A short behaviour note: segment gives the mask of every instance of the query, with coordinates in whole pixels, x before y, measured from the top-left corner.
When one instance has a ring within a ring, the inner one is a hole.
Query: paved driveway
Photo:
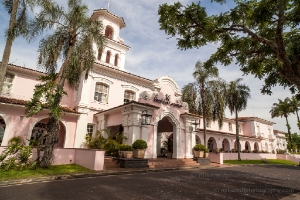
[[[300,167],[286,166],[244,166],[188,170],[163,172],[154,172],[142,174],[137,174],[100,177],[48,182],[4,187],[0,188],[0,199],[28,199],[32,200],[37,199],[136,199],[200,199],[208,200],[213,199],[283,199],[300,199]]]

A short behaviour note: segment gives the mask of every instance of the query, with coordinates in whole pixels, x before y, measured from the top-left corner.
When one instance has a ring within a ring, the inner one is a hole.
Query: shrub
[[[277,150],[277,154],[285,154],[286,151],[284,150]]]
[[[259,153],[259,151],[258,150],[254,150],[251,152],[255,153]]]
[[[133,150],[132,146],[124,144],[121,144],[120,147],[120,151],[133,151]]]
[[[117,156],[118,154],[118,152],[120,148],[120,144],[118,143],[114,140],[109,140],[104,146],[104,148],[106,152],[107,155],[113,156]]]
[[[8,171],[12,169],[16,169],[21,170],[31,168],[31,167],[34,162],[31,161],[30,158],[32,154],[32,146],[25,146],[24,140],[20,137],[14,137],[9,140],[8,145],[5,149],[0,156],[0,166],[4,171]]]
[[[137,140],[132,144],[132,148],[135,149],[147,149],[147,145],[146,141],[142,140]]]
[[[194,146],[194,150],[197,151],[204,151],[205,147],[203,144],[197,144]]]

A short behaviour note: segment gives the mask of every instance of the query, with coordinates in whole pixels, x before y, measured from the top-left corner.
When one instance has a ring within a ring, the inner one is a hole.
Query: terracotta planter
[[[145,151],[147,150],[141,149],[134,149],[133,152],[133,156],[134,158],[143,159],[145,155]]]
[[[209,154],[210,153],[204,153],[204,158],[208,158]]]
[[[167,152],[169,153],[167,153],[167,158],[172,158],[172,153]]]
[[[133,152],[131,151],[123,151],[123,157],[129,159],[127,158],[131,158],[133,154]]]
[[[195,151],[194,149],[194,157],[199,158],[203,158],[204,156],[204,151]]]

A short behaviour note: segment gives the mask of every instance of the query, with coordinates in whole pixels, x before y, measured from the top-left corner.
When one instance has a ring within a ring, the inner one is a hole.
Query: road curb
[[[47,177],[35,178],[21,179],[4,181],[0,181],[0,187],[1,187],[26,184],[31,183],[46,182],[60,180],[74,179],[85,178],[98,177],[105,176],[120,175],[133,174],[146,173],[163,172],[181,170],[185,170],[200,169],[215,168],[219,166],[203,166],[199,167],[191,167],[171,168],[151,169],[142,169],[123,171],[118,171],[110,170],[92,173],[74,174],[65,175],[51,176]]]

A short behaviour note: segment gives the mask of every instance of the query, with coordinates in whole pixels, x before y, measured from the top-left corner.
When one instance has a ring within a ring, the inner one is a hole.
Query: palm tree
[[[292,146],[291,132],[290,130],[291,128],[288,121],[288,117],[292,112],[293,114],[293,110],[290,104],[290,99],[287,97],[286,97],[283,102],[281,99],[278,99],[279,102],[278,103],[274,103],[273,106],[270,111],[271,115],[272,118],[276,117],[280,117],[282,118],[284,116],[286,120],[286,125],[288,130],[288,134],[289,142],[291,145],[291,149],[293,145]]]
[[[300,103],[296,96],[292,96],[292,98],[290,100],[291,110],[292,108],[293,113],[295,113],[297,117],[297,125],[300,131],[300,121],[298,111],[299,111]]]
[[[9,26],[6,32],[6,41],[5,48],[4,48],[2,60],[0,68],[0,93],[1,93],[3,86],[4,81],[11,52],[12,44],[15,38],[21,35],[26,36],[28,32],[28,8],[32,9],[37,1],[38,0],[2,0],[2,3],[7,11],[10,15]]]
[[[236,140],[238,148],[238,160],[241,161],[240,152],[239,130],[238,119],[238,112],[239,112],[246,109],[248,99],[251,97],[250,92],[250,88],[244,84],[240,83],[243,79],[242,78],[238,78],[238,79],[229,82],[228,86],[227,84],[226,99],[227,105],[231,113],[231,116],[234,112],[235,114],[236,134]]]
[[[50,6],[46,6],[38,15],[36,19],[30,26],[30,31],[34,37],[45,29],[55,27],[54,33],[46,37],[40,41],[39,50],[38,64],[45,69],[48,74],[47,77],[42,78],[43,83],[37,86],[31,103],[29,103],[26,110],[29,116],[34,114],[45,108],[41,102],[41,97],[46,97],[47,102],[46,106],[50,109],[49,117],[44,154],[40,163],[40,167],[50,167],[52,158],[54,145],[58,141],[59,127],[59,120],[61,113],[60,104],[62,97],[65,93],[63,89],[66,81],[70,87],[74,88],[78,87],[79,80],[83,73],[87,79],[89,72],[93,65],[96,58],[93,49],[94,41],[98,48],[103,48],[104,38],[102,34],[103,30],[102,22],[87,16],[88,8],[81,0],[68,0],[68,9],[67,11],[62,7],[54,3]],[[57,63],[60,58],[63,60],[58,74],[55,74],[57,69]]]
[[[195,83],[190,83],[186,85],[182,88],[182,98],[181,96],[182,101],[188,103],[189,107],[189,112],[195,114],[199,114],[197,98],[197,89]]]
[[[207,146],[206,141],[206,121],[218,120],[220,128],[223,124],[223,120],[225,107],[224,95],[224,81],[218,78],[218,68],[214,66],[205,67],[201,61],[198,61],[195,66],[195,69],[193,75],[196,81],[196,86],[199,93],[198,100],[198,114],[201,114],[203,117],[203,129],[204,143],[205,147]]]

